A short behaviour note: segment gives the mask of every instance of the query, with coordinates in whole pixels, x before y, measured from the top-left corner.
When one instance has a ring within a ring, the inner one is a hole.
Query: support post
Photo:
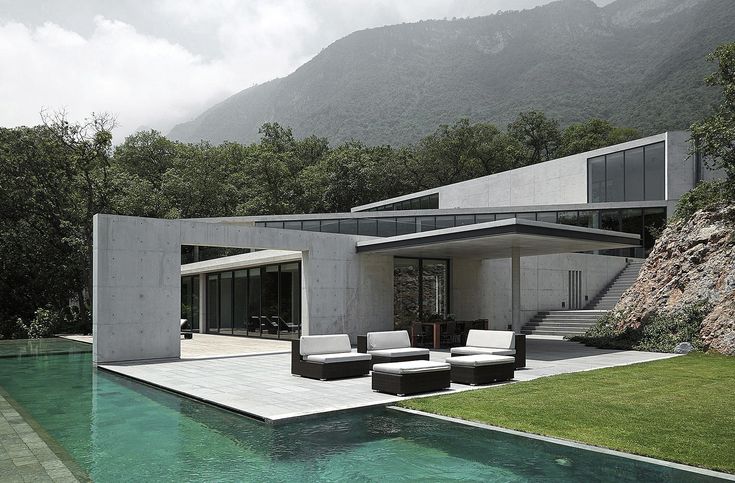
[[[511,302],[512,314],[512,328],[515,333],[520,333],[521,327],[521,318],[520,309],[521,305],[520,296],[520,247],[512,247],[511,268],[511,284],[512,298]]]

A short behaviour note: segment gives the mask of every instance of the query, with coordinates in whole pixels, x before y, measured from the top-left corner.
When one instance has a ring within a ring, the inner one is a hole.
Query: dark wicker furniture
[[[460,356],[447,358],[447,362],[451,364],[451,381],[457,383],[472,385],[480,385],[495,382],[511,380],[514,376],[515,361],[513,357],[509,356]]]
[[[406,363],[388,363],[373,367],[372,378],[372,390],[393,394],[400,396],[425,392],[438,391],[450,387],[450,372],[448,364],[438,363],[434,363],[427,361],[411,361],[414,362],[424,362],[427,364],[437,366],[436,370],[426,370],[418,372],[410,372],[401,374],[382,371],[387,368],[385,367]]]
[[[300,339],[292,340],[291,374],[314,379],[327,380],[342,378],[361,376],[369,373],[371,367],[370,360],[358,360],[354,361],[325,363],[305,361],[300,353]]]
[[[367,350],[367,335],[357,335],[357,351],[360,353],[370,353],[372,357],[371,362],[371,367],[376,364],[382,363],[401,362],[416,360],[429,360],[430,356],[429,352],[423,353],[418,353],[394,356],[384,356]]]

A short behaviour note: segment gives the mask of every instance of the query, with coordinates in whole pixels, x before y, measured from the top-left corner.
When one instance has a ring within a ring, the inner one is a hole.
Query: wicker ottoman
[[[470,355],[466,356],[448,357],[445,361],[451,365],[451,381],[463,384],[476,385],[513,379],[514,375],[515,362],[515,358],[511,356],[485,355]]]
[[[372,369],[372,386],[373,390],[399,395],[403,395],[442,390],[450,386],[450,365],[446,363],[418,360],[411,361],[375,364]]]

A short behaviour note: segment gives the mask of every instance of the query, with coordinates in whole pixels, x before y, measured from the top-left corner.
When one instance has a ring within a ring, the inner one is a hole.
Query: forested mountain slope
[[[564,0],[533,9],[469,19],[429,21],[362,30],[335,42],[289,76],[248,88],[207,110],[193,121],[176,126],[169,136],[184,141],[208,140],[217,143],[227,140],[245,142],[258,140],[258,129],[265,121],[290,126],[297,138],[314,134],[336,143],[352,138],[371,144],[406,144],[415,142],[443,123],[450,124],[462,117],[504,125],[522,111],[540,110],[566,124],[596,117],[639,129],[642,134],[685,128],[708,111],[718,92],[703,85],[702,78],[711,68],[703,58],[718,44],[735,39],[735,3],[731,0],[618,0],[602,8],[589,0]]]

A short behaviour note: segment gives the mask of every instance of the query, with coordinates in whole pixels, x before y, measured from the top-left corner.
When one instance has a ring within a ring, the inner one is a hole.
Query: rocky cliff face
[[[735,205],[712,212],[699,211],[691,219],[670,224],[659,238],[652,252],[642,268],[638,279],[624,294],[614,310],[623,316],[616,318],[619,331],[629,328],[639,328],[653,313],[673,313],[701,303],[707,303],[711,309],[701,324],[699,334],[705,348],[726,354],[735,355]]]

